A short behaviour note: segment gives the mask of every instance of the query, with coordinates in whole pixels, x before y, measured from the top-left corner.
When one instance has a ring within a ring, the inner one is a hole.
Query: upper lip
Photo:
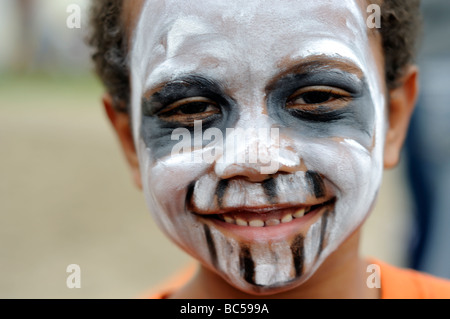
[[[272,183],[255,183],[239,177],[226,179],[222,179],[212,173],[204,176],[191,185],[188,191],[186,199],[186,210],[201,215],[214,215],[244,212],[257,214],[278,211],[286,209],[305,208],[324,203],[336,197],[336,193],[333,191],[333,187],[324,177],[321,184],[322,191],[318,193],[314,188],[315,184],[311,180],[306,177],[306,172],[299,171],[291,174],[279,175],[270,179]]]

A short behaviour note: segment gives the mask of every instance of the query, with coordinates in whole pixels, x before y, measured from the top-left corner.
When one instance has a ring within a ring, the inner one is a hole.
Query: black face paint
[[[212,236],[209,228],[205,223],[204,226],[205,237],[210,255],[211,257],[211,261],[214,267],[217,268],[217,254],[213,237]]]
[[[313,191],[316,198],[320,198],[324,196],[325,194],[325,187],[323,179],[318,173],[311,171],[307,171],[305,175],[307,180],[310,187]]]
[[[298,74],[288,74],[270,86],[267,90],[268,98],[267,102],[269,115],[283,126],[294,129],[296,133],[319,138],[336,136],[353,139],[368,147],[372,144],[372,128],[374,121],[374,108],[369,89],[365,80],[355,79],[355,75],[344,71],[334,70],[321,70]],[[171,81],[166,84],[149,98],[142,98],[142,116],[141,135],[146,145],[151,148],[153,158],[159,158],[169,155],[174,147],[180,140],[171,140],[172,132],[177,128],[184,128],[193,133],[194,126],[165,120],[160,114],[167,106],[180,100],[191,97],[203,97],[209,99],[215,103],[220,112],[212,115],[202,121],[202,131],[211,128],[217,128],[222,132],[222,136],[226,139],[226,128],[232,128],[239,118],[240,110],[237,103],[229,96],[225,92],[221,85],[214,81],[201,76],[191,75]],[[347,105],[341,109],[334,110],[324,105],[317,105],[314,111],[309,111],[287,108],[286,104],[293,93],[301,88],[320,85],[339,88],[349,93],[351,97]],[[202,140],[202,146],[206,146],[212,141]],[[192,147],[194,144],[194,134],[190,134]]]
[[[266,195],[267,196],[270,203],[273,204],[277,202],[277,193],[276,182],[274,178],[271,178],[267,179],[262,182],[262,186]]]
[[[317,259],[320,255],[323,249],[324,242],[326,231],[327,224],[330,213],[329,209],[328,211],[327,209],[322,216],[321,219],[321,229],[319,247],[318,252],[316,258]]]
[[[277,81],[267,89],[268,99],[268,112],[271,117],[286,127],[291,128],[295,134],[316,138],[340,137],[354,139],[367,148],[371,146],[373,135],[372,131],[375,116],[373,103],[368,85],[364,79],[360,80],[353,74],[334,69],[332,70],[320,70],[297,74],[288,74]],[[348,103],[340,109],[334,109],[326,105],[327,102],[309,105],[314,106],[314,110],[307,110],[291,109],[286,107],[289,99],[298,89],[314,86],[327,86],[345,90],[350,95]]]
[[[239,256],[240,272],[245,281],[253,285],[256,285],[254,277],[255,275],[254,270],[255,266],[251,254],[249,247],[246,245],[241,245],[240,250]]]
[[[186,195],[185,207],[188,208],[191,206],[191,203],[194,190],[196,182],[197,181],[193,181],[188,185]]]
[[[293,241],[290,247],[293,257],[293,264],[295,271],[295,276],[297,277],[301,276],[303,272],[304,256],[304,239],[303,235],[299,234],[301,235],[296,236]]]
[[[171,81],[163,86],[161,89],[148,98],[143,98],[141,110],[142,114],[141,132],[140,132],[146,146],[152,150],[153,159],[155,159],[170,155],[173,148],[180,140],[171,140],[173,131],[178,128],[182,128],[186,129],[190,132],[191,142],[191,146],[194,146],[194,126],[167,120],[160,114],[167,106],[180,100],[192,97],[203,97],[209,99],[215,103],[220,112],[202,120],[202,134],[206,129],[215,127],[221,130],[223,136],[226,136],[226,128],[232,127],[239,117],[236,104],[231,98],[226,95],[220,85],[213,81],[200,76],[191,75]],[[202,140],[202,147],[212,142],[207,140]]]
[[[215,193],[216,193],[217,202],[220,209],[221,207],[222,209],[223,202],[223,198],[226,192],[229,182],[227,179],[223,179],[218,182]]]

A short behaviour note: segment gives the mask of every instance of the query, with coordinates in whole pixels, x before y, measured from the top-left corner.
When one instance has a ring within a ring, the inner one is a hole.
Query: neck
[[[315,273],[308,281],[301,285],[288,291],[272,295],[265,296],[251,295],[243,292],[231,286],[218,275],[205,267],[201,266],[197,274],[192,281],[171,297],[181,299],[185,298],[198,299],[250,299],[255,298],[278,299],[334,299],[338,298],[355,299],[379,298],[379,293],[378,289],[371,289],[367,287],[366,282],[368,275],[366,271],[368,263],[358,255],[360,231],[359,230],[353,234],[332,254],[328,257]]]

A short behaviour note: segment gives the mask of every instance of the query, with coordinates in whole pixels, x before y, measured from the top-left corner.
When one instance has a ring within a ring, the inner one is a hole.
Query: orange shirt
[[[399,268],[372,258],[369,263],[380,266],[381,294],[381,299],[450,299],[450,280],[435,277],[415,270]],[[195,273],[196,269],[195,265],[191,265],[173,277],[161,286],[155,289],[143,297],[150,299],[164,299],[169,297],[172,292],[177,290],[189,281]]]
[[[381,299],[450,299],[450,280],[440,278],[424,273],[408,269],[398,268],[377,260],[373,261],[380,266],[381,272]]]

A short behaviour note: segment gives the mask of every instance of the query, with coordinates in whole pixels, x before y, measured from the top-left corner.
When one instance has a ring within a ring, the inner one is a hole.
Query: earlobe
[[[118,137],[123,151],[125,155],[127,161],[131,168],[134,181],[138,188],[142,189],[142,184],[140,174],[139,163],[135,147],[130,124],[130,117],[128,113],[118,111],[114,108],[114,104],[111,95],[105,92],[102,99],[105,111]]]
[[[384,167],[388,169],[394,167],[398,164],[402,147],[408,130],[409,122],[415,106],[419,90],[418,85],[418,68],[415,66],[410,66],[402,80],[400,86],[390,91],[389,96],[388,115],[389,125],[386,136],[384,152]]]

